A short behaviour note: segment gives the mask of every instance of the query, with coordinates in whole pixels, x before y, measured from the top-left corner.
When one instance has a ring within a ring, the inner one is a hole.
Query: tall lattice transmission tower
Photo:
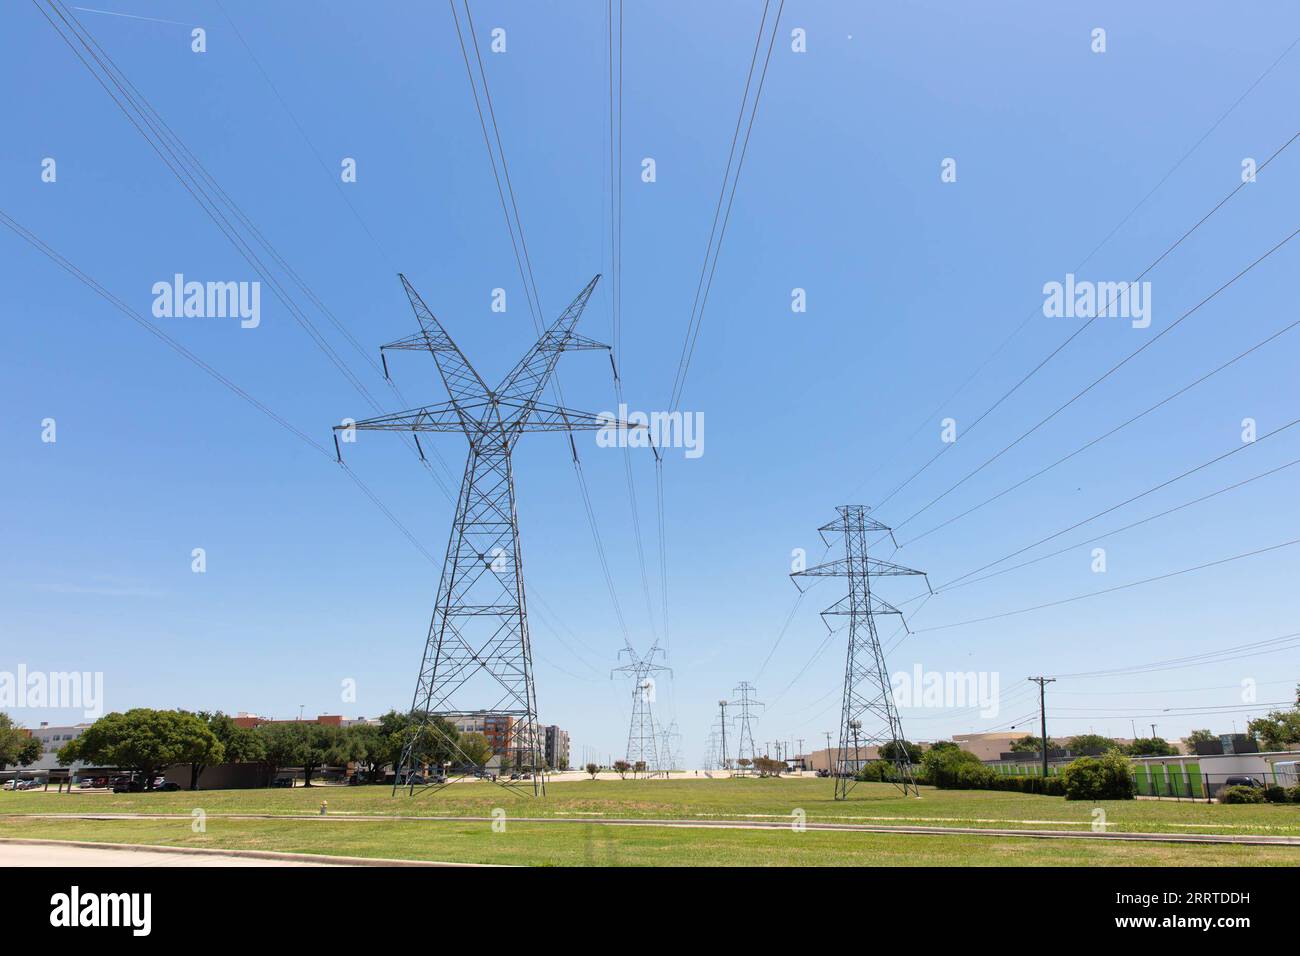
[[[410,734],[397,764],[394,788],[438,788],[477,768],[440,728],[434,718],[476,717],[505,724],[503,763],[522,770],[535,796],[544,793],[544,742],[538,720],[511,455],[518,438],[525,432],[596,430],[611,425],[608,418],[544,403],[541,399],[563,351],[610,348],[573,331],[600,277],[594,277],[497,386],[490,389],[406,278],[399,275],[420,330],[381,348],[381,357],[389,350],[428,351],[451,401],[335,426],[336,449],[340,432],[348,442],[351,430],[412,432],[418,447],[419,432],[460,432],[467,438],[469,450],[433,612],[413,696]],[[434,752],[450,772],[442,776],[429,767]]]
[[[643,658],[630,645],[618,652],[621,660],[625,654],[629,662],[611,671],[611,677],[622,674],[634,677],[632,700],[633,704],[625,760],[634,767],[634,772],[655,773],[663,768],[660,733],[655,721],[653,707],[657,697],[658,675],[672,673],[667,667],[656,662],[655,657],[664,655],[662,650],[655,644]]]
[[[679,751],[681,735],[678,730],[677,721],[672,721],[668,726],[663,728],[661,732],[660,758],[662,770],[666,773],[674,769],[678,769],[679,762]]]
[[[891,743],[898,781],[905,795],[919,792],[911,776],[909,756],[902,752],[904,739],[875,622],[876,614],[902,615],[899,610],[872,593],[871,578],[884,576],[923,575],[925,573],[869,557],[867,535],[874,532],[893,537],[890,528],[867,516],[867,506],[838,506],[838,519],[818,529],[825,544],[831,545],[830,533],[843,538],[844,557],[791,574],[792,578],[809,577],[843,577],[848,579],[848,595],[822,612],[822,616],[847,616],[849,634],[838,747],[834,761],[835,799],[845,799],[856,784],[852,776],[861,763],[859,747]]]
[[[752,761],[757,756],[753,739],[752,724],[756,716],[755,710],[764,705],[754,697],[755,687],[747,681],[743,681],[732,691],[738,697],[729,704],[739,709],[735,717],[737,730],[735,758],[738,762],[745,759]]]
[[[721,767],[721,753],[719,745],[719,732],[715,724],[710,730],[707,740],[703,765],[705,770],[717,769]]]

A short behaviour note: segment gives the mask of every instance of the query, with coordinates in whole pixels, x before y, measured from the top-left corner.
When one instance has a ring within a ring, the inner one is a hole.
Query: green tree
[[[621,779],[626,779],[626,774],[631,771],[632,767],[626,760],[616,760],[613,765],[613,769],[619,774]]]
[[[1082,754],[1087,751],[1099,751],[1104,752],[1118,748],[1116,743],[1113,739],[1097,734],[1091,733],[1071,737],[1068,742],[1068,749],[1075,754]]]
[[[1123,752],[1131,756],[1168,756],[1177,754],[1178,750],[1162,738],[1153,737],[1151,738],[1139,738],[1123,748]]]
[[[909,763],[919,763],[924,748],[919,745],[904,740],[898,741],[891,740],[880,747],[879,754],[880,759],[893,763],[898,759],[905,760]]]
[[[199,711],[195,716],[204,721],[222,746],[221,761],[235,763],[259,763],[263,761],[264,747],[252,728],[242,728],[236,725],[234,719],[220,711],[210,712]],[[191,761],[191,790],[198,790],[199,779],[209,763],[200,761]]]
[[[15,723],[8,714],[0,712],[0,770],[11,765],[28,766],[40,759],[43,753],[43,747],[41,741]]]
[[[1188,735],[1186,739],[1188,743],[1193,745],[1217,741],[1219,738],[1208,729],[1194,729]]]
[[[466,760],[470,763],[481,767],[487,763],[493,753],[490,743],[484,733],[470,732],[459,735],[459,747]]]
[[[1027,752],[1042,753],[1042,746],[1041,739],[1035,736],[1030,735],[1013,742],[1010,748],[1010,752],[1021,753]],[[1048,737],[1048,750],[1061,749],[1061,742]]]
[[[1297,685],[1297,698],[1295,706],[1290,711],[1273,711],[1263,717],[1251,720],[1248,725],[1248,733],[1257,738],[1263,750],[1272,751],[1288,749],[1300,743],[1300,685]]]
[[[958,786],[961,780],[971,781],[986,772],[991,774],[976,755],[956,747],[933,747],[921,755],[921,778],[937,786],[944,787]]]
[[[362,766],[364,778],[371,782],[381,782],[383,767],[395,761],[399,755],[394,752],[394,743],[391,732],[386,734],[382,724],[356,724],[346,730],[348,757]]]
[[[263,762],[267,769],[267,781],[268,785],[284,768],[301,766],[304,761],[306,740],[305,725],[297,722],[271,722],[259,725],[256,729],[256,733],[261,743],[263,752]]]
[[[111,713],[101,718],[58,751],[58,760],[65,765],[76,761],[133,770],[143,776],[145,789],[151,789],[157,772],[172,764],[219,763],[224,757],[224,748],[207,724],[196,715],[184,711],[137,708],[123,713]]]
[[[596,763],[588,763],[585,767],[586,772],[591,776],[592,780],[595,779],[600,768]]]
[[[313,776],[324,766],[346,763],[349,757],[346,737],[341,727],[307,723],[304,743],[302,753],[302,766],[304,774],[304,785],[311,788]]]
[[[1061,779],[1067,800],[1133,799],[1134,786],[1130,761],[1117,750],[1111,750],[1099,757],[1081,757],[1074,760],[1062,770]]]

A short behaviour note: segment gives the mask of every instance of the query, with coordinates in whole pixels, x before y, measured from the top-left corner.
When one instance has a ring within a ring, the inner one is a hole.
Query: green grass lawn
[[[1188,845],[993,837],[772,830],[717,830],[507,822],[505,832],[493,832],[490,824],[444,821],[238,820],[208,818],[206,833],[192,833],[190,820],[60,821],[31,817],[0,821],[0,836],[233,849],[252,849],[352,856],[521,865],[671,866],[682,865],[787,866],[841,865],[846,866],[940,865],[955,866],[1294,866],[1300,863],[1300,847]]]
[[[859,784],[847,801],[834,801],[830,780],[807,777],[774,779],[660,780],[610,780],[552,783],[545,798],[526,797],[487,783],[455,784],[437,793],[395,797],[383,786],[211,791],[113,795],[104,793],[0,792],[0,814],[83,812],[162,812],[187,814],[198,806],[211,815],[226,813],[315,814],[322,800],[329,801],[330,814],[486,816],[499,806],[511,817],[652,817],[682,819],[779,819],[801,808],[810,822],[849,822],[1059,829],[1089,829],[1096,806],[1104,809],[1109,830],[1184,833],[1207,832],[1300,835],[1300,805],[1228,805],[1150,800],[1069,802],[1062,798],[995,791],[945,791],[922,787],[922,798],[902,798],[890,784]]]
[[[1146,801],[1068,802],[1061,798],[1002,792],[922,790],[921,799],[903,797],[889,784],[860,784],[846,801],[834,801],[830,780],[792,778],[664,781],[602,780],[552,784],[540,800],[483,783],[463,784],[413,798],[376,786],[130,794],[29,792],[0,792],[0,836],[193,846],[528,865],[892,865],[1300,865],[1300,847],[1207,846],[989,837],[779,830],[721,830],[599,826],[601,818],[666,818],[703,821],[788,819],[799,808],[808,821],[993,828],[1090,830],[1095,808],[1103,808],[1110,831],[1300,835],[1300,805],[1241,806]],[[59,820],[39,813],[183,813],[173,820]],[[489,823],[409,819],[418,816],[490,816],[497,807],[506,812],[506,832],[494,833]],[[330,804],[326,820],[232,819],[234,814],[317,815],[322,799]],[[592,824],[519,822],[521,817],[589,818]],[[193,834],[190,815],[196,807],[205,811],[207,831]],[[394,819],[354,819],[375,814]]]

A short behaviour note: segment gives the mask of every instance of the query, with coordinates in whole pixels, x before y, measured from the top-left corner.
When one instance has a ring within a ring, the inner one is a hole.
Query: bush
[[[1135,795],[1130,762],[1118,752],[1109,752],[1100,757],[1081,757],[1073,761],[1062,771],[1061,780],[1066,800],[1132,799]]]
[[[992,774],[974,754],[961,749],[930,749],[922,755],[920,776],[937,787],[969,789],[982,771]],[[962,776],[961,783],[958,776]]]
[[[989,789],[1053,796],[1065,796],[1065,790],[1061,776],[996,776]]]
[[[1263,793],[1264,800],[1270,803],[1284,803],[1288,802],[1288,794],[1286,788],[1278,785],[1269,785],[1264,788]]]
[[[1300,803],[1300,785],[1294,785],[1286,789],[1287,795],[1290,802],[1296,803]]]
[[[854,779],[858,781],[881,782],[891,782],[897,780],[898,776],[895,766],[890,762],[883,760],[877,760],[864,763],[860,769],[854,774]]]
[[[1263,803],[1265,799],[1262,789],[1250,786],[1235,785],[1220,789],[1218,796],[1218,801],[1223,804],[1256,804]]]

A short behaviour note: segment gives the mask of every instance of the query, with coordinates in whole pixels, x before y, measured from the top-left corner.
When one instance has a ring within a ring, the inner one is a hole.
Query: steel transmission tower
[[[540,399],[564,350],[609,348],[573,331],[600,277],[594,277],[494,390],[490,389],[408,281],[399,275],[421,330],[381,348],[381,357],[388,350],[428,351],[451,401],[335,426],[335,440],[349,429],[412,432],[418,447],[419,432],[461,432],[470,446],[412,705],[412,728],[397,765],[394,790],[403,785],[412,794],[432,746],[453,754],[463,776],[474,768],[464,753],[443,737],[433,717],[491,716],[512,721],[504,740],[503,760],[531,776],[533,794],[544,794],[544,746],[538,721],[511,456],[516,441],[525,432],[596,430],[610,425],[608,418],[544,403]],[[434,785],[432,776],[420,787],[443,786],[453,778],[449,775]]]
[[[738,698],[730,702],[733,707],[739,707],[739,712],[736,718],[737,728],[736,757],[737,761],[747,758],[752,762],[756,755],[752,730],[753,710],[764,705],[752,696],[755,689],[749,682],[743,681],[733,690],[733,694],[739,694]]]
[[[627,674],[634,676],[633,703],[625,760],[635,769],[640,765],[645,773],[654,773],[661,769],[660,732],[655,723],[653,712],[657,685],[656,674],[671,673],[669,668],[655,662],[655,657],[664,653],[659,647],[653,646],[645,657],[640,657],[629,645],[619,652],[620,660],[624,654],[629,658],[628,663],[614,669],[610,675]]]
[[[710,730],[706,747],[704,762],[704,769],[709,770],[718,768],[721,764],[719,745],[719,732],[716,728]]]
[[[792,578],[809,577],[843,577],[848,579],[848,595],[821,613],[826,616],[848,616],[849,633],[838,750],[832,771],[835,782],[835,799],[845,799],[856,783],[846,757],[852,745],[854,765],[860,765],[858,746],[894,744],[893,759],[903,793],[919,793],[910,773],[910,762],[901,745],[904,739],[875,622],[875,615],[902,613],[872,593],[871,578],[880,576],[921,575],[925,573],[868,557],[867,533],[893,534],[888,527],[867,516],[868,507],[846,505],[837,508],[838,518],[818,530],[829,547],[828,533],[843,535],[845,557],[791,574]]]
[[[666,774],[677,767],[679,743],[681,736],[679,732],[677,723],[673,721],[661,731],[660,757],[663,770]]]

